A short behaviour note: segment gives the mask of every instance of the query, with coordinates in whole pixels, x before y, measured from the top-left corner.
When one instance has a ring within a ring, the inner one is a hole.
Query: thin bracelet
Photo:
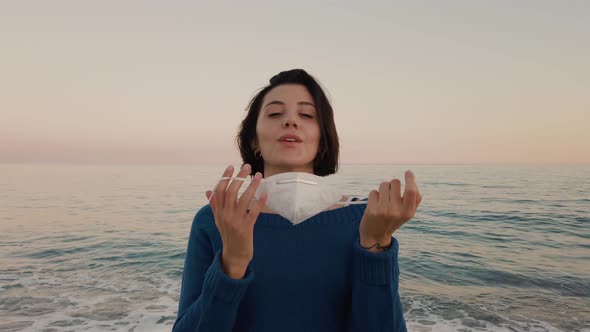
[[[380,245],[378,242],[372,246],[368,247],[364,247],[359,244],[360,247],[366,250],[374,248],[381,249],[387,249],[391,248],[393,241],[392,241],[389,246],[385,247]]]

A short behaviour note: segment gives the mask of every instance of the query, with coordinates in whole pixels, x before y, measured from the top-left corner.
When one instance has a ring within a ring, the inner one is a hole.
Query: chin
[[[309,161],[302,161],[299,159],[295,159],[283,158],[285,159],[277,160],[274,164],[280,167],[296,168],[300,169],[302,168],[311,167],[313,170],[313,160]]]

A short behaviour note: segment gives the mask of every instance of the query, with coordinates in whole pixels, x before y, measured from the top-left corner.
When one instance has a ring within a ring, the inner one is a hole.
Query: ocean
[[[590,165],[342,165],[337,175],[343,194],[365,197],[383,181],[398,178],[404,183],[404,170],[414,171],[423,200],[415,216],[394,235],[399,240],[400,294],[409,331],[590,331]],[[0,331],[170,331],[176,316],[188,234],[195,212],[207,202],[205,191],[213,187],[227,165],[160,166],[46,164],[2,164],[0,168]]]

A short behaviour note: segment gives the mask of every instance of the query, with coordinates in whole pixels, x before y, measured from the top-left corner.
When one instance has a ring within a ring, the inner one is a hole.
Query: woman
[[[413,216],[421,200],[412,172],[406,171],[404,196],[400,193],[401,182],[397,179],[381,183],[378,190],[370,191],[366,205],[336,204],[296,224],[265,205],[274,198],[280,208],[281,201],[265,192],[257,195],[262,178],[300,173],[320,178],[337,172],[339,144],[330,103],[315,79],[303,70],[297,69],[279,73],[251,101],[237,139],[244,164],[234,179],[231,166],[226,169],[213,191],[207,191],[208,204],[199,209],[193,221],[185,260],[178,314],[172,331],[407,331],[398,291],[399,273],[397,258],[398,241],[391,235]],[[246,175],[252,176],[252,181],[239,198],[238,192]],[[294,193],[298,200],[311,201],[306,195]],[[342,201],[351,202],[352,198],[343,196]]]

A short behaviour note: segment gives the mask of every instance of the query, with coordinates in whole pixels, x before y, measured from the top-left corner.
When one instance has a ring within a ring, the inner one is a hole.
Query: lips
[[[303,142],[301,138],[298,136],[294,134],[288,134],[281,136],[278,140],[282,142],[290,142],[285,139],[292,139],[295,141],[290,141],[294,143],[296,142],[299,143]]]

